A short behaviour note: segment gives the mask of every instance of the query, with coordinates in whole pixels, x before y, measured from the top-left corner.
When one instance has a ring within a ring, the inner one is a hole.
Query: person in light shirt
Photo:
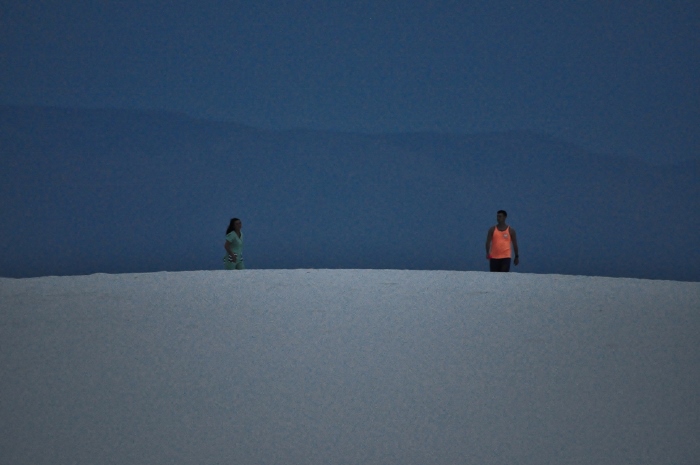
[[[506,224],[507,212],[500,209],[497,213],[497,225],[491,227],[487,233],[486,244],[486,257],[490,263],[490,272],[509,272],[512,255],[514,250],[515,254],[514,265],[519,265],[519,259],[517,238],[515,229]]]
[[[236,218],[232,218],[227,229],[224,247],[227,253],[223,259],[225,269],[230,270],[241,270],[245,269],[242,253],[243,245],[243,235],[241,230],[242,224],[240,219]]]

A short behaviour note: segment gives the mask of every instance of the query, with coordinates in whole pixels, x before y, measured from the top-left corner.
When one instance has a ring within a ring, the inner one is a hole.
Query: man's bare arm
[[[490,252],[490,250],[493,234],[495,227],[496,226],[492,226],[489,230],[487,234],[486,243],[485,245],[486,249],[487,259]]]
[[[517,266],[519,263],[519,256],[517,238],[516,231],[511,227],[510,229],[511,239],[513,247],[515,254],[514,264]]]

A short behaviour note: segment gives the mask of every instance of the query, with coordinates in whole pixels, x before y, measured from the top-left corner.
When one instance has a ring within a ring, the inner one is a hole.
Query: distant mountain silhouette
[[[483,242],[498,209],[506,209],[519,237],[522,264],[513,271],[637,277],[700,281],[700,248],[697,244],[700,162],[653,166],[638,160],[593,154],[547,136],[523,132],[453,135],[425,133],[374,135],[303,130],[270,132],[238,124],[203,121],[171,113],[0,106],[0,275],[13,277],[168,270],[220,269],[225,229],[232,216],[243,219],[246,264],[252,268],[379,268],[487,270]]]

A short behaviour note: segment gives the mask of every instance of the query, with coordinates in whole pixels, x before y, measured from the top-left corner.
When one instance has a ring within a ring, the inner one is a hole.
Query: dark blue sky
[[[525,129],[555,135],[593,151],[660,160],[700,158],[700,7],[696,0],[584,1],[377,1],[339,2],[293,1],[74,1],[3,0],[0,15],[0,93],[1,103],[175,110],[197,117],[230,120],[273,129],[299,127],[373,132],[430,131],[461,133]]]

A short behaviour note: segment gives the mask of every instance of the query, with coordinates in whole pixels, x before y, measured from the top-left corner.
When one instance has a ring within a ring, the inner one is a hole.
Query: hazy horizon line
[[[59,275],[54,274],[28,277],[14,277],[0,276],[0,279],[13,280],[21,280],[51,278],[68,278],[87,277],[100,275],[115,276],[140,275],[171,274],[182,274],[208,272],[218,272],[233,273],[242,272],[246,274],[250,272],[288,272],[293,271],[322,272],[327,271],[336,272],[340,271],[353,272],[390,272],[423,273],[429,274],[436,273],[475,273],[492,275],[496,277],[500,275],[523,275],[545,277],[584,278],[611,280],[623,280],[688,283],[700,283],[699,281],[664,279],[595,275],[556,273],[544,273],[511,271],[507,273],[494,273],[487,270],[452,270],[386,268],[248,268],[243,270],[208,269],[186,270],[167,270],[136,272],[120,272],[116,273],[104,272],[96,272],[87,274]]]

